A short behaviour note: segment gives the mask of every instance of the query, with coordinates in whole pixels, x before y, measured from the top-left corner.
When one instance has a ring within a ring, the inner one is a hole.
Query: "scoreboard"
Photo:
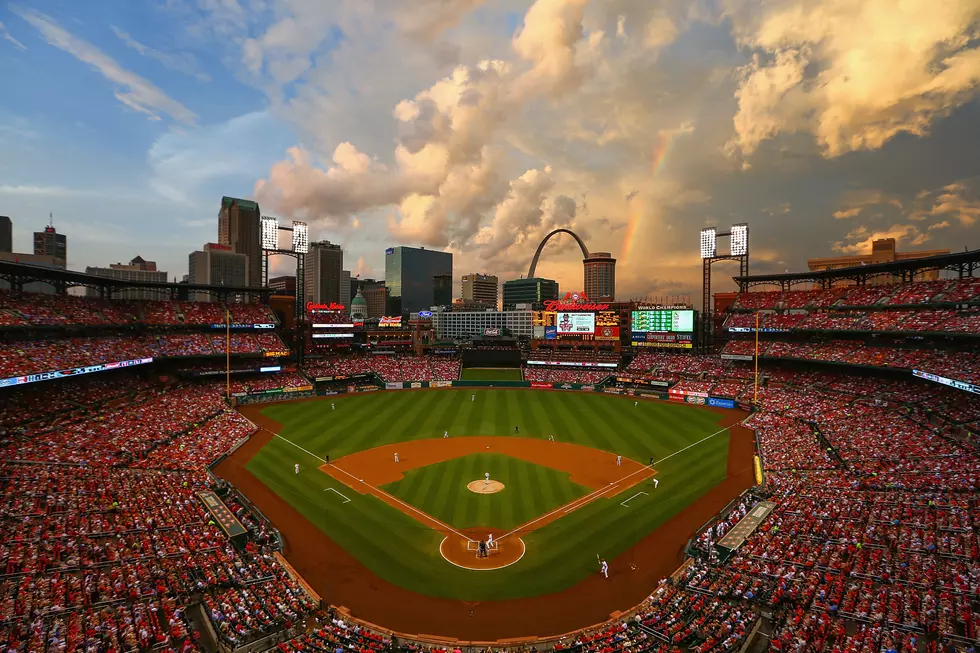
[[[532,325],[535,338],[583,341],[599,340],[616,341],[620,340],[620,321],[618,312],[613,310],[604,310],[600,311],[534,311],[532,315]]]
[[[695,312],[691,309],[658,308],[654,309],[631,311],[631,345],[635,347],[651,347],[689,349],[693,348],[695,327]]]
[[[682,333],[694,333],[694,310],[646,310],[644,311],[635,311],[631,312],[632,331],[637,332]]]

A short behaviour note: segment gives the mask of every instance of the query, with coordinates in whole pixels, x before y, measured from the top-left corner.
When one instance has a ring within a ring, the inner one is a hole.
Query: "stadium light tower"
[[[739,223],[732,226],[730,232],[718,233],[714,227],[701,229],[700,238],[700,254],[703,264],[703,297],[700,331],[700,347],[705,351],[709,351],[712,345],[713,335],[713,311],[711,305],[711,267],[715,262],[724,261],[739,261],[739,276],[747,276],[749,268],[749,229],[747,223]],[[719,255],[717,249],[717,241],[718,237],[729,237],[729,255]]]
[[[304,315],[305,305],[305,257],[309,250],[309,232],[307,222],[293,221],[291,227],[280,226],[277,218],[270,216],[261,216],[262,272],[262,287],[268,287],[269,264],[269,257],[275,255],[293,256],[296,260],[296,286],[294,312],[295,318],[298,324]],[[280,249],[278,244],[280,231],[291,232],[291,249]]]

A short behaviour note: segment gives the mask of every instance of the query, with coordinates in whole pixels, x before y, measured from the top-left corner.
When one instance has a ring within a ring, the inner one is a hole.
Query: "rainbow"
[[[659,142],[654,151],[651,163],[651,177],[655,179],[661,175],[666,167],[669,156],[679,135],[686,133],[682,130],[663,131],[659,132]],[[631,250],[634,243],[643,212],[639,202],[631,201],[629,220],[627,224],[621,249],[621,259],[624,264],[629,261]]]

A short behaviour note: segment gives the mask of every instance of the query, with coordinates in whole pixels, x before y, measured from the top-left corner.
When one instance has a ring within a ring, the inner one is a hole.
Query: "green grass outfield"
[[[520,368],[468,368],[462,370],[461,380],[498,381],[519,381],[523,380]]]
[[[402,480],[382,486],[383,490],[447,524],[458,529],[465,529],[488,526],[509,531],[591,492],[588,488],[571,482],[568,474],[501,454],[489,453],[478,453],[408,471]],[[482,479],[489,470],[493,479],[504,484],[504,490],[496,494],[482,495],[469,491],[466,486],[471,481]]]
[[[264,414],[283,425],[280,438],[275,438],[249,461],[248,469],[376,574],[393,583],[427,595],[473,601],[519,598],[564,590],[596,571],[596,554],[612,560],[725,478],[729,438],[727,430],[677,455],[671,455],[721,430],[719,413],[663,402],[641,402],[637,407],[628,399],[595,393],[486,389],[423,391],[393,391],[337,396],[321,401],[276,404],[263,409]],[[317,469],[321,462],[289,443],[321,456],[329,451],[332,461],[350,453],[400,441],[441,437],[445,429],[455,438],[470,435],[512,436],[515,424],[520,426],[520,437],[546,438],[553,433],[557,439],[619,454],[643,462],[671,457],[656,465],[659,489],[644,488],[649,494],[635,498],[624,508],[620,502],[642,488],[634,487],[614,497],[599,499],[523,537],[528,551],[519,563],[496,571],[467,571],[448,564],[438,552],[442,536],[374,497],[356,494]],[[333,488],[352,499],[347,503],[325,488]],[[294,474],[293,464],[301,463],[301,474]]]

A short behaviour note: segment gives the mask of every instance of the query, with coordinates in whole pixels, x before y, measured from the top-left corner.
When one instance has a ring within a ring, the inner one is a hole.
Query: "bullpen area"
[[[243,490],[284,534],[287,558],[327,602],[349,608],[353,616],[408,634],[448,636],[471,640],[554,635],[597,623],[636,604],[680,562],[682,548],[695,529],[753,482],[752,433],[736,425],[746,414],[593,393],[526,390],[454,389],[450,390],[377,392],[246,408],[242,411],[264,429],[217,470]],[[599,557],[609,561],[610,578],[599,575]]]

